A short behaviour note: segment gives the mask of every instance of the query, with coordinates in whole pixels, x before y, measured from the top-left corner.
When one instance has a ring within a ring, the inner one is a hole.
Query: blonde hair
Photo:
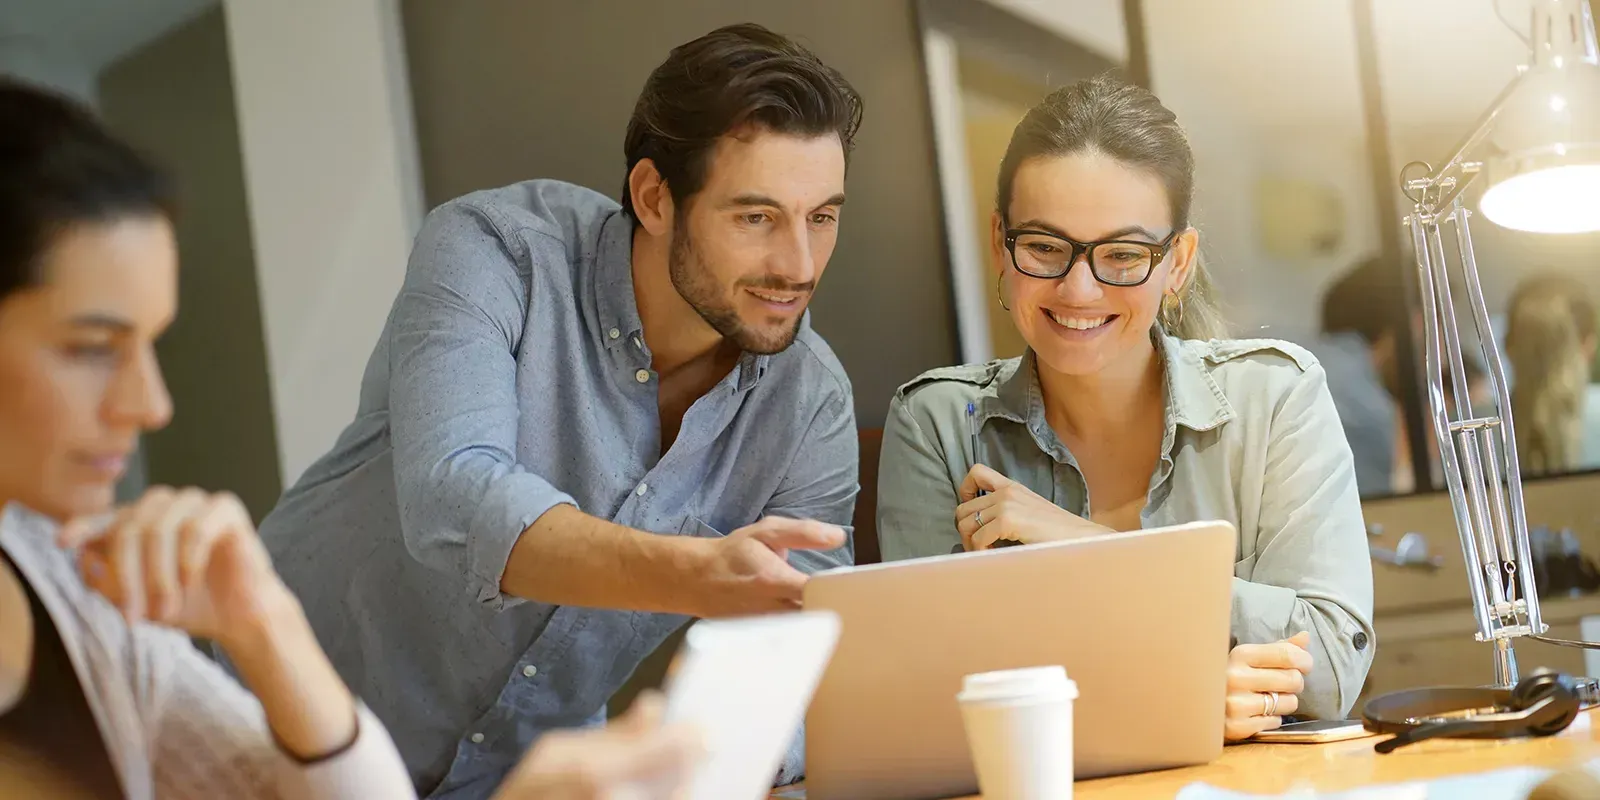
[[[1505,351],[1514,371],[1511,401],[1521,470],[1526,474],[1543,474],[1570,470],[1578,465],[1582,437],[1583,405],[1591,373],[1587,345],[1594,335],[1596,322],[1594,308],[1581,284],[1565,276],[1547,275],[1529,279],[1518,287],[1509,305]]]

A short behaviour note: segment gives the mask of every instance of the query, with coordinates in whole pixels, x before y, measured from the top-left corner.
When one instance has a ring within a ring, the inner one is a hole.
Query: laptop
[[[834,611],[842,620],[842,635],[806,716],[807,794],[809,800],[914,800],[975,795],[977,783],[955,697],[967,673],[1060,664],[1077,684],[1073,757],[1079,779],[1200,764],[1216,759],[1222,751],[1232,571],[1237,544],[1235,529],[1227,522],[1203,522],[1082,539],[832,570],[812,576],[804,592],[804,609]]]

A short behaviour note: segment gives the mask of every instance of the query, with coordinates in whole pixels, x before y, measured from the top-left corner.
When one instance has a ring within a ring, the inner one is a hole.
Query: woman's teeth
[[[1075,330],[1090,330],[1105,324],[1111,317],[1103,316],[1090,318],[1080,317],[1067,317],[1060,315],[1053,311],[1046,310],[1046,312],[1053,321],[1064,327]]]

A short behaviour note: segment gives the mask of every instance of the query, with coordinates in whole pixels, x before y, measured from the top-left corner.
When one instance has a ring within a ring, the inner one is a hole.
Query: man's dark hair
[[[839,73],[796,42],[756,24],[738,24],[721,28],[673,49],[667,59],[649,75],[628,125],[624,146],[628,174],[642,159],[650,159],[665,181],[674,202],[680,207],[703,187],[712,150],[721,137],[751,127],[782,134],[809,136],[838,134],[847,159],[864,110],[860,96]],[[623,209],[635,217],[626,177],[621,198]]]
[[[43,280],[38,263],[60,232],[78,223],[108,222],[132,216],[172,216],[175,196],[170,181],[154,164],[108,132],[86,108],[60,94],[0,76],[0,301]]]
[[[1369,345],[1374,344],[1386,334],[1395,331],[1407,318],[1403,280],[1408,276],[1402,269],[1381,259],[1372,259],[1362,263],[1339,278],[1324,294],[1321,312],[1321,326],[1323,334],[1354,333],[1361,335]]]

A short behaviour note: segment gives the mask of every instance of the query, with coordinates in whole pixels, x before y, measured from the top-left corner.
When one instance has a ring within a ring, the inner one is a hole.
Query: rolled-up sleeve
[[[877,526],[882,557],[886,562],[946,554],[962,542],[954,520],[954,510],[959,504],[956,485],[952,482],[943,451],[924,431],[904,399],[902,395],[893,400],[888,412],[880,459]]]
[[[511,549],[520,534],[552,506],[578,503],[569,495],[520,465],[515,457],[519,418],[516,359],[529,305],[529,265],[519,263],[516,254],[527,250],[502,234],[484,212],[458,201],[430,213],[416,242],[390,325],[390,406],[397,497],[404,543],[412,556],[431,567],[468,576],[475,600],[497,609],[519,601],[500,592],[500,581]]]
[[[285,800],[342,800],[346,798],[412,798],[416,796],[404,763],[382,723],[359,703],[357,740],[338,754],[306,765],[291,758],[274,743],[258,700],[190,645],[189,639],[174,631],[141,625],[132,635],[138,663],[137,684],[139,701],[150,732],[152,777],[157,797],[218,797]]]
[[[1255,560],[1249,579],[1234,578],[1231,628],[1241,641],[1262,642],[1279,640],[1302,630],[1310,633],[1314,667],[1301,698],[1300,714],[1320,718],[1338,718],[1348,714],[1363,686],[1376,644],[1372,623],[1373,581],[1351,450],[1345,440],[1321,365],[1312,364],[1287,394],[1274,415],[1268,447]]]

